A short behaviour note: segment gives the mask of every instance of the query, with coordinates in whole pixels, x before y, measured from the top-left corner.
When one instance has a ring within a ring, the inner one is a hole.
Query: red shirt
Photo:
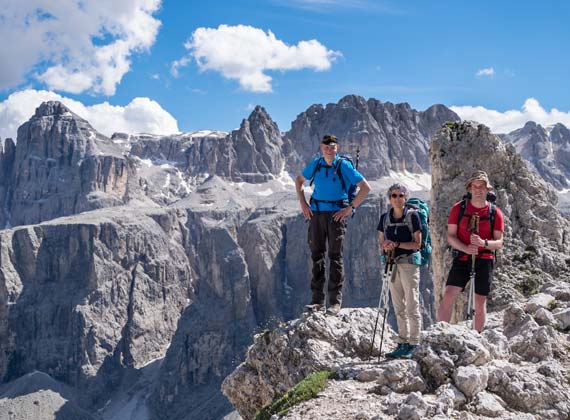
[[[478,235],[484,240],[493,240],[493,233],[491,230],[489,216],[490,203],[487,201],[485,206],[481,208],[477,208],[472,205],[470,200],[468,200],[463,218],[458,224],[458,219],[461,205],[461,201],[456,203],[452,208],[448,220],[448,224],[458,225],[457,231],[457,238],[466,245],[470,244],[470,237],[471,233],[467,230],[468,223],[471,215],[478,214],[480,218]],[[494,226],[494,230],[504,232],[504,218],[500,209],[496,207]],[[482,253],[486,249],[483,247],[479,247],[479,253],[478,258],[487,259],[493,259],[495,254],[488,252]],[[468,259],[468,256],[462,256],[459,260],[464,261]]]

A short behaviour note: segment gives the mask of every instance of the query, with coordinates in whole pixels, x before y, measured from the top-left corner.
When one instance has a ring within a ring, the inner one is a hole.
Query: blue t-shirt
[[[385,239],[387,239],[396,242],[412,242],[413,238],[412,233],[407,226],[387,226],[386,232],[384,232],[384,221],[388,214],[392,223],[405,223],[405,215],[400,219],[394,219],[392,209],[390,211],[381,215],[380,221],[378,225],[377,230],[385,233]],[[413,211],[411,218],[413,230],[414,233],[421,229],[421,220],[417,211]],[[416,251],[398,248],[396,248],[395,257],[402,255],[408,255],[413,253]],[[405,209],[405,212],[410,211],[409,209]]]
[[[313,201],[311,207],[311,211],[317,211],[317,203],[313,200],[337,201],[347,200],[348,196],[347,192],[343,191],[342,184],[335,169],[339,158],[338,153],[333,162],[332,166],[329,166],[323,157],[316,158],[307,165],[302,172],[303,177],[308,180],[311,178],[319,161],[321,161],[321,166],[315,176],[313,184],[314,190],[312,195]],[[365,178],[352,166],[352,164],[344,158],[340,163],[339,167],[347,190],[352,185],[356,185]],[[318,211],[336,211],[344,207],[337,204],[332,203],[318,202]]]

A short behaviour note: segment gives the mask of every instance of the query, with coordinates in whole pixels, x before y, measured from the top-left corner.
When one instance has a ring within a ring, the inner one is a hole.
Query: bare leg
[[[482,332],[486,321],[486,296],[480,295],[475,293],[475,328],[478,332]]]
[[[462,287],[452,286],[446,286],[443,298],[440,304],[437,315],[437,320],[442,321],[449,322],[451,318],[452,309],[456,299],[462,291]]]

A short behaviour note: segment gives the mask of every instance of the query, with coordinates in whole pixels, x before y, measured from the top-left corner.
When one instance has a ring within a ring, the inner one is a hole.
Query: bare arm
[[[503,247],[503,231],[493,230],[493,240],[487,240],[487,245],[485,245],[485,240],[481,239],[478,235],[472,235],[471,239],[471,243],[476,245],[480,247],[484,247],[489,250],[495,250],[499,249]]]
[[[359,190],[356,196],[352,202],[351,206],[342,209],[334,213],[333,218],[336,221],[340,221],[351,215],[354,208],[358,207],[364,200],[370,191],[371,190],[370,186],[367,181],[364,179],[357,184]]]
[[[478,252],[478,245],[472,244],[467,245],[458,239],[457,235],[457,231],[458,225],[454,224],[448,224],[447,234],[447,238],[448,244],[452,246],[452,248],[456,249],[470,255],[477,254]]]
[[[357,186],[359,190],[357,194],[352,203],[352,206],[356,208],[357,207],[361,204],[369,193],[371,189],[370,184],[369,186],[368,182],[364,179],[358,183]]]
[[[297,197],[300,203],[301,208],[305,219],[310,219],[313,214],[306,200],[303,189],[303,185],[306,179],[302,175],[298,175],[295,181],[295,186]]]

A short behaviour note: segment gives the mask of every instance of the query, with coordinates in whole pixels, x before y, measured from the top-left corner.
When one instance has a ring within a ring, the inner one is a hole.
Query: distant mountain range
[[[559,123],[553,126],[543,127],[539,124],[532,122],[527,122],[524,127],[501,136],[502,140],[512,143],[516,149],[529,163],[529,167],[543,178],[547,182],[551,184],[557,189],[566,189],[570,188],[570,130],[564,125]]]

